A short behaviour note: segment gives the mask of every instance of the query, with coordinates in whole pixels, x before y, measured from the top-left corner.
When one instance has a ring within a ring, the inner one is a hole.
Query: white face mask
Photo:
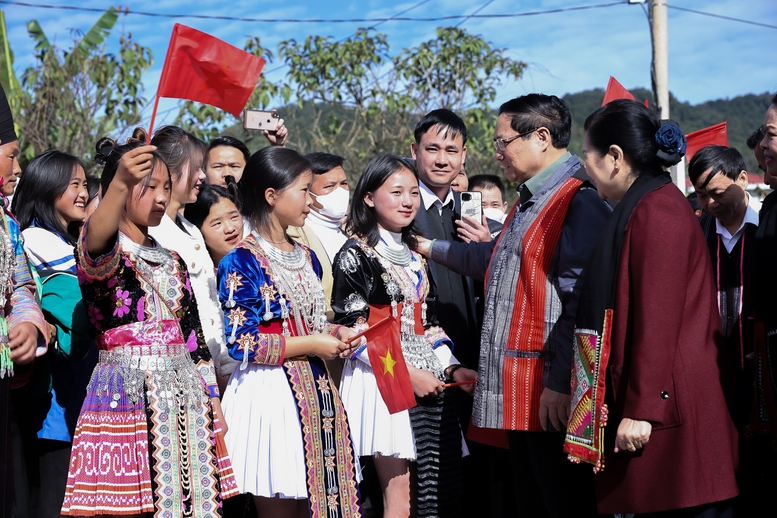
[[[331,192],[325,195],[316,195],[310,192],[316,202],[323,207],[317,211],[322,215],[335,220],[340,220],[346,214],[349,202],[349,191],[338,186]]]
[[[495,208],[487,208],[482,210],[486,218],[500,222],[502,222],[505,216],[503,211],[499,209]]]

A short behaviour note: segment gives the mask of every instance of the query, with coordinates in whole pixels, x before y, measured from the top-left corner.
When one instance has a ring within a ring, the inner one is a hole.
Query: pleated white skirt
[[[355,455],[360,456],[372,456],[376,454],[411,460],[417,460],[414,437],[408,413],[404,411],[391,415],[379,392],[372,368],[361,360],[347,360],[343,369],[341,385],[341,396],[347,413],[354,445]]]
[[[251,493],[256,496],[301,499],[308,499],[303,441],[296,403],[283,367],[248,364],[245,370],[235,369],[227,385],[222,402],[223,412],[229,428],[225,440],[240,493]]]

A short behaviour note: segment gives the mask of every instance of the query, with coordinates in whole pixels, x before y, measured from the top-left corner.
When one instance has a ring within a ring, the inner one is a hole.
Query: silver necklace
[[[412,257],[410,250],[407,244],[403,242],[402,245],[402,249],[394,249],[387,246],[383,241],[379,241],[374,248],[377,253],[384,258],[395,264],[406,268],[410,264]]]
[[[277,288],[281,310],[283,333],[286,337],[290,335],[287,321],[290,316],[286,300],[291,302],[292,312],[298,332],[302,335],[322,332],[326,323],[326,303],[323,288],[319,280],[308,261],[305,253],[298,244],[294,243],[294,251],[286,252],[276,248],[255,231],[252,232],[272,267],[273,275]]]

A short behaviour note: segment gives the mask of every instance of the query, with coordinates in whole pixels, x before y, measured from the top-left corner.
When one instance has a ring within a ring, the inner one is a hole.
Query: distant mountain
[[[761,175],[752,152],[746,145],[747,138],[756,128],[763,124],[765,113],[770,105],[772,94],[750,94],[733,98],[710,101],[696,105],[678,101],[670,92],[670,117],[678,123],[686,134],[727,120],[729,145],[740,151],[745,158],[749,171]],[[573,113],[573,124],[570,150],[582,157],[583,125],[586,117],[600,106],[604,95],[604,89],[595,89],[567,95],[563,97]],[[639,102],[645,99],[653,100],[651,91],[644,89],[634,89],[630,91]]]

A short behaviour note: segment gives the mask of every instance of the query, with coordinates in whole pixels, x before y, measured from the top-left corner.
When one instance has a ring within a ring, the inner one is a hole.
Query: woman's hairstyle
[[[103,196],[106,192],[117,171],[119,162],[122,156],[129,151],[138,147],[144,146],[148,135],[143,128],[136,128],[132,137],[130,137],[125,145],[119,145],[107,136],[102,138],[95,144],[96,150],[95,160],[99,163],[104,164],[104,168],[100,180]],[[152,174],[156,167],[157,161],[161,161],[165,163],[158,151],[152,151],[151,172],[142,183],[142,188],[138,195],[141,196],[145,191],[150,183]]]
[[[40,154],[29,163],[17,186],[12,203],[12,211],[19,221],[20,227],[23,230],[31,226],[36,221],[49,230],[54,232],[70,243],[74,243],[78,232],[71,233],[63,226],[55,205],[56,200],[66,191],[77,168],[85,169],[82,160],[68,153],[54,149]]]
[[[227,187],[210,184],[203,184],[201,188],[196,201],[185,206],[184,213],[184,217],[193,224],[200,229],[208,216],[213,205],[218,204],[221,199],[227,199],[234,203],[239,211],[241,208],[237,186],[232,176],[228,176]]]
[[[250,159],[250,152],[244,142],[241,141],[231,136],[225,135],[213,139],[208,143],[207,150],[208,154],[213,149],[217,147],[232,147],[238,149],[243,155],[246,162]]]
[[[418,181],[418,174],[413,165],[399,156],[387,154],[374,157],[365,167],[355,189],[346,221],[346,229],[347,233],[361,236],[365,238],[370,246],[376,246],[380,238],[377,218],[374,207],[369,207],[363,200],[368,193],[373,193],[381,187],[391,175],[403,169],[410,171]],[[412,248],[416,245],[415,236],[421,234],[412,222],[410,225],[402,229],[402,240]]]
[[[150,144],[158,147],[157,151],[167,165],[173,182],[178,181],[183,173],[185,166],[189,165],[188,173],[203,166],[207,155],[207,149],[204,143],[178,126],[167,125],[160,128],[154,135]],[[192,186],[196,181],[196,176],[191,175],[190,180]]]
[[[602,156],[606,155],[611,145],[618,145],[622,150],[635,175],[647,174],[652,176],[665,174],[664,168],[678,163],[684,155],[687,141],[677,125],[670,121],[660,121],[656,115],[642,104],[631,100],[615,100],[594,111],[586,120],[584,127],[590,146]]]
[[[87,175],[86,177],[88,194],[87,205],[100,195],[101,182],[99,178],[93,175]]]
[[[265,192],[271,188],[280,193],[306,172],[311,171],[311,164],[307,159],[296,151],[285,147],[271,146],[262,149],[253,154],[247,163],[238,185],[242,201],[242,212],[254,228],[266,231],[270,229],[270,208],[265,197]]]

